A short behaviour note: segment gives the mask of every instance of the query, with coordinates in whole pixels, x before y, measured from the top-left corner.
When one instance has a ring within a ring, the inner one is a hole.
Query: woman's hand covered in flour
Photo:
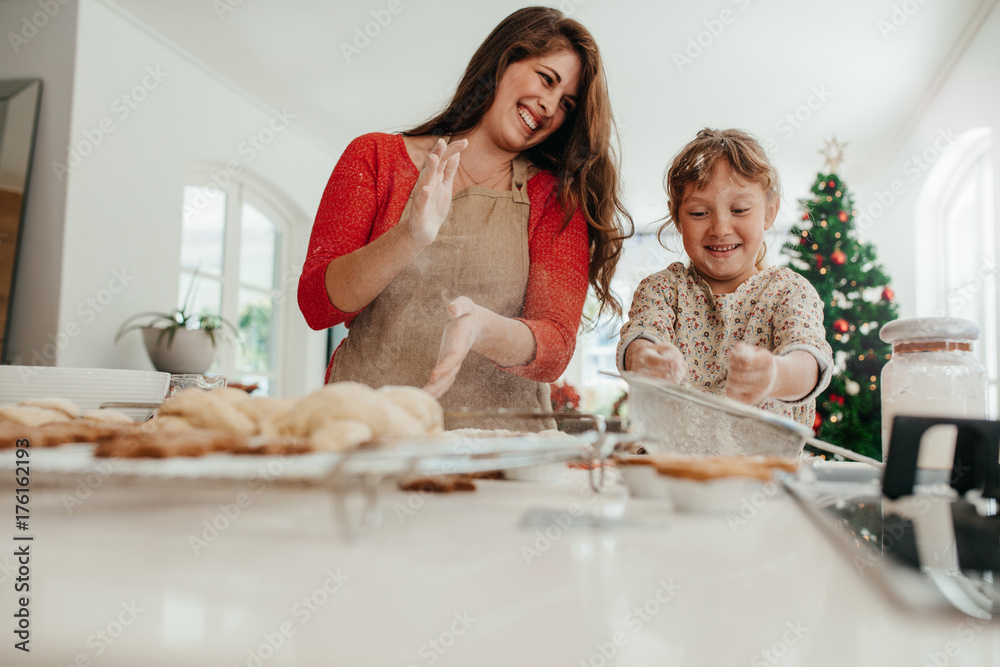
[[[678,348],[671,343],[656,343],[643,339],[638,339],[630,343],[626,352],[625,366],[626,370],[642,374],[665,379],[676,384],[681,384],[687,376],[687,365],[683,355]]]
[[[478,307],[470,298],[462,296],[455,299],[448,305],[447,310],[449,320],[443,334],[437,362],[431,373],[430,381],[423,389],[436,398],[440,398],[452,386],[464,360],[480,335],[481,327],[481,320],[478,313]]]
[[[453,192],[453,181],[459,165],[460,152],[468,146],[468,141],[463,139],[447,145],[443,139],[439,139],[425,161],[413,190],[414,199],[409,218],[408,227],[413,240],[424,246],[430,245],[434,240],[449,211]]]
[[[737,343],[730,351],[728,357],[728,377],[726,389],[727,396],[741,402],[753,405],[766,398],[773,396],[778,379],[778,368],[777,359],[770,351],[743,343]]]

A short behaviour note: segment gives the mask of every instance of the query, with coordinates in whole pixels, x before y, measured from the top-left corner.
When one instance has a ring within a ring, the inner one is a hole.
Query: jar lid
[[[960,318],[910,318],[892,321],[882,327],[879,334],[882,341],[889,343],[894,343],[902,341],[927,341],[950,340],[973,341],[977,339],[980,333],[979,327],[973,322]]]

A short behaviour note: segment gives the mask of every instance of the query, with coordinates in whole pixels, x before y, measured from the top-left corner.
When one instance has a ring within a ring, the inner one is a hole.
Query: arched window
[[[919,316],[942,316],[961,317],[977,323],[981,329],[980,339],[974,349],[989,374],[989,401],[990,417],[996,419],[998,411],[998,351],[997,266],[997,239],[994,206],[994,182],[991,152],[991,128],[977,128],[961,134],[942,154],[929,173],[918,200],[916,225],[917,311]]]
[[[221,179],[224,170],[203,168],[193,170],[184,191],[183,222],[181,244],[179,302],[183,303],[191,291],[190,310],[196,314],[219,314],[238,329],[242,340],[237,344],[222,345],[211,372],[220,373],[234,382],[259,385],[258,394],[278,396],[289,380],[281,375],[287,364],[282,363],[283,340],[287,334],[289,300],[282,297],[290,264],[288,254],[296,216],[293,210],[263,184],[246,175]]]

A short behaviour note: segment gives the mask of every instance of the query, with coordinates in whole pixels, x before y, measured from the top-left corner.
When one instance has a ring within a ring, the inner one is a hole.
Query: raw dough
[[[196,427],[220,430],[229,433],[249,436],[255,434],[257,429],[252,420],[235,408],[230,398],[217,395],[221,390],[207,392],[197,388],[187,388],[165,400],[157,414],[161,416],[176,415],[184,418]]]
[[[19,405],[35,407],[62,412],[70,419],[75,419],[80,417],[81,411],[79,407],[73,402],[69,400],[60,398],[31,398],[20,401]]]
[[[0,422],[11,422],[28,426],[40,426],[47,423],[62,421],[69,421],[70,417],[63,411],[37,407],[8,405],[0,407]]]
[[[427,434],[439,434],[443,432],[443,409],[436,399],[428,393],[420,388],[409,386],[386,385],[377,390],[378,394],[387,398],[417,419],[424,425]]]

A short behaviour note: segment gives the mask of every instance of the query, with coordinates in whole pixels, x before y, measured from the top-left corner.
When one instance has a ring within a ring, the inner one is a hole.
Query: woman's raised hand
[[[449,211],[453,192],[453,181],[459,165],[460,152],[468,146],[468,141],[464,139],[448,144],[442,139],[438,139],[425,161],[413,190],[414,200],[410,213],[408,224],[410,233],[415,242],[425,246],[430,245],[434,240]]]
[[[632,371],[642,374],[665,379],[676,384],[681,384],[687,376],[687,364],[680,350],[670,342],[656,343],[643,339],[637,339],[631,343],[626,351],[626,370]]]

